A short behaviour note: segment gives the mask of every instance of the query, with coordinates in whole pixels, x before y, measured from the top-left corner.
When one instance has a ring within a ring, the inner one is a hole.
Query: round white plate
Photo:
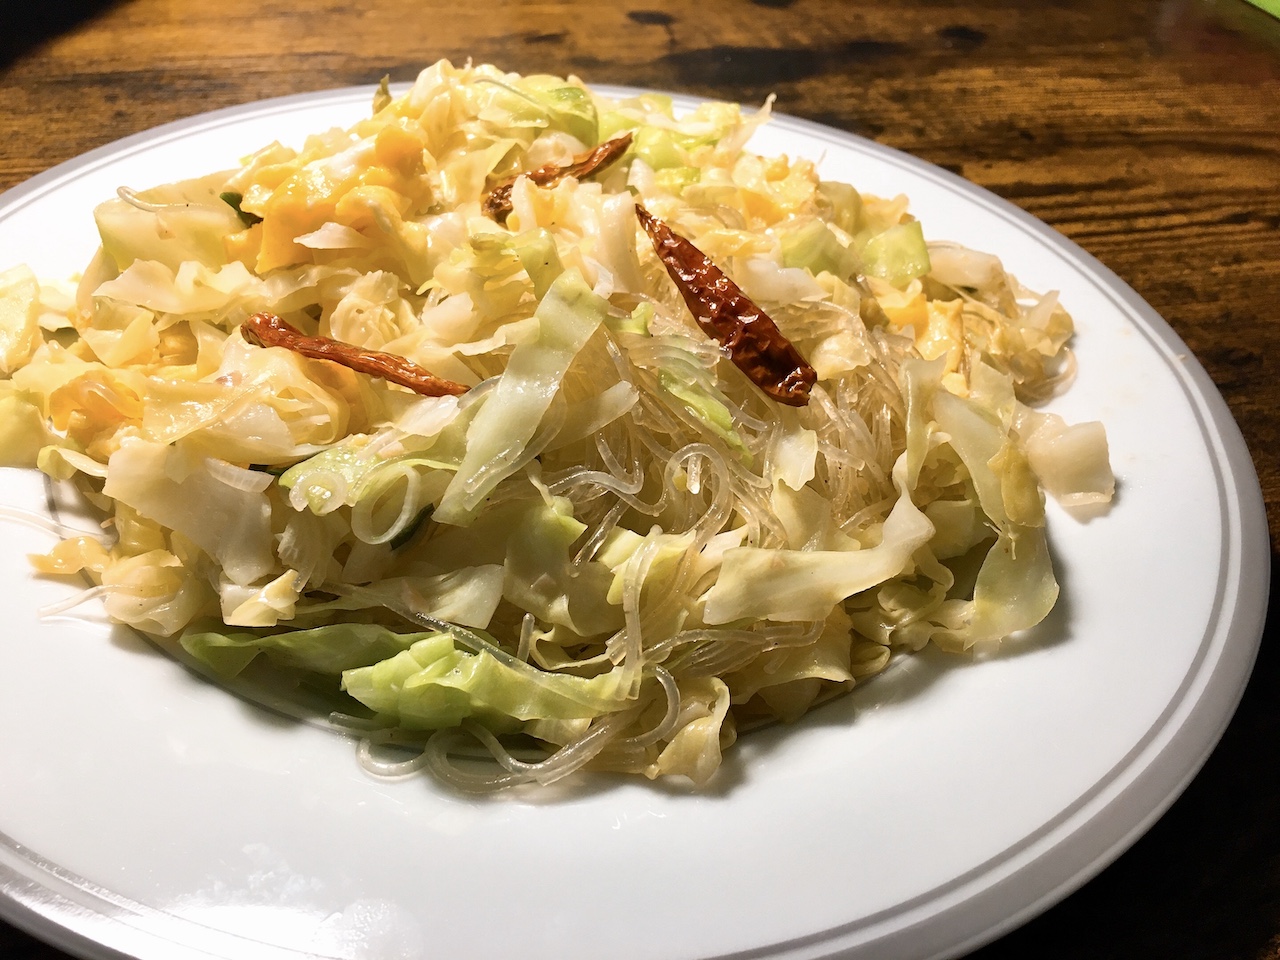
[[[232,696],[86,607],[73,618],[39,620],[36,608],[75,593],[75,585],[32,577],[24,556],[51,546],[51,534],[7,523],[0,561],[4,693],[0,706],[0,915],[77,954],[155,960],[325,957],[388,960],[447,957],[547,960],[958,956],[1059,900],[1119,854],[1171,803],[1215,745],[1241,694],[1258,644],[1267,596],[1269,553],[1261,495],[1244,442],[1213,385],[1170,328],[1123,282],[1055,231],[970,183],[885,147],[804,121],[778,117],[752,143],[757,151],[820,158],[823,174],[881,195],[907,194],[928,235],[996,252],[1031,289],[1057,289],[1078,324],[1079,381],[1051,407],[1072,421],[1103,420],[1120,489],[1110,514],[1083,524],[1051,509],[1050,532],[1064,593],[1044,626],[983,662],[928,653],[794,725],[745,735],[709,791],[595,775],[571,787],[478,800],[451,794],[427,778],[388,784],[362,774],[351,741]],[[0,267],[27,261],[43,276],[67,276],[86,264],[97,243],[90,211],[121,184],[141,188],[230,166],[257,146],[352,122],[367,111],[371,88],[286,98],[200,116],[127,139],[52,170],[0,198]],[[45,486],[35,472],[0,471],[0,503],[46,511]]]

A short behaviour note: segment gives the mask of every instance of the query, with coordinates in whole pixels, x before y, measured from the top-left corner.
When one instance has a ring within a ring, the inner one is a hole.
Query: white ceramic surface
[[[1028,287],[1057,290],[1077,322],[1078,382],[1051,407],[1071,420],[1104,420],[1120,485],[1116,507],[1086,525],[1051,508],[1050,529],[1064,597],[1046,624],[982,663],[929,653],[795,725],[744,736],[710,791],[595,776],[574,786],[479,800],[452,795],[427,779],[386,784],[361,773],[351,741],[232,696],[87,607],[72,618],[38,619],[36,608],[73,594],[76,586],[31,577],[24,556],[52,545],[51,534],[4,521],[0,647],[0,915],[86,957],[396,960],[448,957],[554,960],[955,956],[1014,926],[1074,889],[1128,846],[1178,794],[1216,743],[1241,694],[1255,653],[1267,600],[1269,551],[1260,491],[1241,436],[1209,379],[1170,329],[1123,281],[1045,225],[965,181],[885,147],[803,121],[779,117],[755,138],[754,149],[820,158],[823,174],[880,194],[907,193],[930,239],[951,239],[998,253]],[[66,276],[85,264],[97,245],[90,210],[122,184],[138,188],[218,169],[272,139],[298,144],[307,132],[350,123],[366,111],[371,89],[293,97],[211,113],[130,138],[52,170],[0,198],[0,267],[26,261],[44,276]],[[38,474],[0,470],[0,502],[43,513],[50,508]]]

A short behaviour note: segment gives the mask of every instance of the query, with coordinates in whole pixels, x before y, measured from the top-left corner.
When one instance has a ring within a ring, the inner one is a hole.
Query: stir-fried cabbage
[[[331,689],[339,711],[372,740],[419,745],[420,758],[391,766],[365,754],[371,767],[399,771],[424,766],[465,789],[554,780],[582,767],[709,780],[740,726],[802,713],[930,641],[956,651],[996,642],[1041,621],[1058,596],[1045,537],[1044,490],[1073,507],[1106,503],[1114,486],[1100,425],[1070,425],[1028,407],[1070,380],[1072,321],[1054,296],[1024,290],[994,256],[932,241],[901,198],[881,199],[821,178],[809,160],[759,157],[744,146],[769,113],[713,102],[680,116],[657,94],[611,101],[569,80],[438,62],[398,99],[380,90],[372,117],[292,146],[271,143],[230,171],[108,198],[95,212],[103,247],[72,297],[18,267],[0,275],[0,439],[6,463],[27,463],[79,486],[107,517],[110,540],[71,538],[32,562],[44,573],[89,575],[112,618],[175,641],[222,676],[239,674],[260,658]],[[700,248],[768,312],[819,375],[807,407],[770,401],[697,326],[633,214],[637,200]],[[247,343],[236,328],[257,311],[271,311],[304,332],[399,355],[472,389],[461,396],[428,397],[325,361]],[[481,214],[485,192],[518,172],[559,163],[626,131],[634,137],[624,158],[589,177],[542,186],[516,178],[504,225]],[[498,761],[477,767],[461,757],[478,748]]]

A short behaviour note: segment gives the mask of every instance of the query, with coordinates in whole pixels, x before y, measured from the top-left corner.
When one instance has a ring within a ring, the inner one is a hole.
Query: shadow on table
[[[1275,776],[1280,760],[1280,650],[1280,556],[1272,552],[1270,602],[1258,659],[1236,714],[1205,766],[1163,817],[1131,849],[1072,896],[1022,928],[970,955],[966,960],[1019,960],[1030,955],[1042,960],[1141,960],[1176,957],[1180,960],[1219,960],[1273,956],[1277,900],[1280,896],[1280,780]]]
[[[1181,75],[1207,81],[1264,84],[1280,81],[1280,19],[1243,0],[1163,0],[1152,38],[1153,50],[1170,59]]]
[[[70,956],[54,947],[36,939],[25,932],[0,921],[0,955],[7,960],[73,960]]]
[[[0,71],[30,49],[93,18],[116,4],[117,0],[56,0],[52,2],[32,4],[0,3]]]

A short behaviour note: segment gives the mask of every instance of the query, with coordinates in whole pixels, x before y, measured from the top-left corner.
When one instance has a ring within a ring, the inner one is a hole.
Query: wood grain
[[[315,89],[410,78],[438,57],[490,61],[519,72],[573,73],[595,82],[655,87],[751,102],[776,92],[778,110],[870,137],[949,169],[1007,198],[1077,242],[1133,286],[1181,335],[1225,397],[1251,448],[1265,498],[1273,544],[1280,529],[1280,23],[1239,0],[1031,3],[1002,0],[842,3],[831,0],[734,0],[595,2],[484,0],[463,4],[394,0],[373,4],[231,0],[205,6],[168,0],[97,3],[81,0],[32,14],[0,13],[0,190],[114,139],[201,111]],[[1222,744],[1182,798],[1128,854],[1060,906],[973,956],[980,958],[1202,958],[1220,960],[1280,960],[1280,712],[1271,693],[1280,677],[1273,613],[1253,682]],[[0,927],[0,957],[47,960],[64,956],[8,927]]]

